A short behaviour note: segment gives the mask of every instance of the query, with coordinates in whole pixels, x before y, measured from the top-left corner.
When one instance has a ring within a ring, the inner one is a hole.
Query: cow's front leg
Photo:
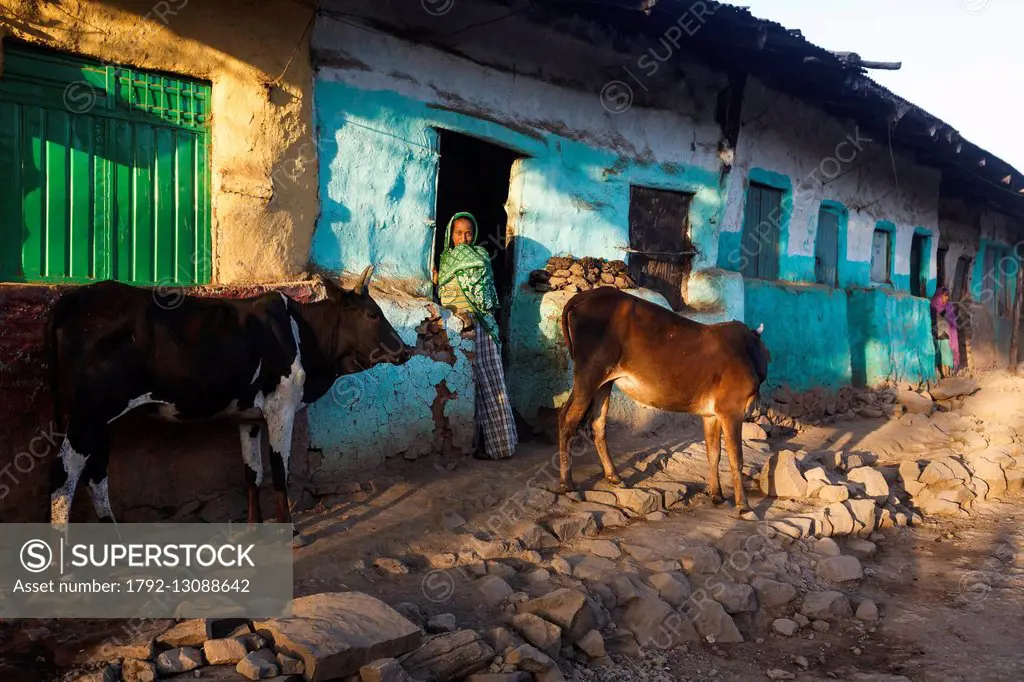
[[[287,488],[290,453],[295,413],[298,402],[272,394],[267,400],[264,409],[267,426],[270,449],[270,464],[276,499],[277,519],[280,523],[292,523]],[[293,530],[293,543],[297,548],[309,543],[297,530]]]

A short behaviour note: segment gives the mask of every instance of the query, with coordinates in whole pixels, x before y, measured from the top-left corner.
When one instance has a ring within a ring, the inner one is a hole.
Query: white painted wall
[[[797,100],[773,91],[754,78],[748,82],[743,107],[743,123],[736,152],[737,163],[731,174],[723,231],[740,231],[742,227],[744,188],[750,167],[759,167],[789,176],[793,182],[794,200],[788,248],[789,255],[813,256],[818,211],[822,200],[828,199],[840,202],[849,209],[848,260],[870,262],[871,238],[876,222],[885,219],[895,224],[897,230],[895,274],[909,274],[910,241],[916,226],[933,230],[930,278],[935,276],[934,250],[938,243],[938,221],[939,171],[917,164],[906,153],[896,152],[891,156],[887,140],[871,138],[866,132],[860,133],[853,121],[841,121]],[[862,149],[858,150],[849,140],[861,140]]]

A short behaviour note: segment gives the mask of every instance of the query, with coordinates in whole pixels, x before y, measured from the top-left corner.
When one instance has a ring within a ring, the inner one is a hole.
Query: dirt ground
[[[641,660],[612,655],[616,665],[600,669],[573,663],[562,666],[568,680],[765,680],[768,669],[783,669],[799,680],[1024,680],[1024,652],[1019,634],[1024,618],[1024,505],[1017,503],[978,502],[971,518],[933,520],[872,535],[878,551],[863,560],[865,577],[840,589],[878,604],[880,620],[866,623],[848,617],[824,633],[805,628],[789,639],[770,634],[771,621],[736,621],[747,642],[718,645],[704,641],[668,651],[645,651]],[[516,509],[529,519],[524,506],[508,504],[532,488],[549,488],[558,476],[554,445],[537,439],[523,443],[515,459],[499,462],[430,457],[411,462],[394,460],[372,473],[359,492],[322,499],[318,507],[297,516],[296,524],[314,542],[296,551],[294,574],[295,596],[327,591],[359,590],[392,604],[415,603],[428,615],[454,613],[460,626],[484,630],[502,624],[499,609],[483,607],[471,583],[475,576],[465,568],[435,569],[430,562],[435,554],[472,551],[476,538],[500,540],[487,532],[496,513]],[[749,495],[762,521],[739,521],[728,507],[716,507],[701,493],[707,472],[701,433],[696,421],[684,416],[655,434],[633,434],[612,427],[609,446],[627,483],[644,479],[643,462],[654,453],[686,451],[685,466],[675,477],[688,483],[688,500],[659,521],[644,520],[602,530],[598,537],[654,548],[672,543],[725,545],[730,535],[755,532],[759,522],[803,509],[803,502]],[[949,454],[950,438],[932,424],[903,419],[855,419],[807,429],[788,439],[771,441],[771,449],[837,450],[874,453],[882,464]],[[13,680],[62,679],[56,668],[81,663],[93,642],[102,639],[115,622],[50,621],[40,642],[25,633],[34,623],[0,629],[0,669],[41,676],[0,677]],[[982,389],[957,412],[980,419],[979,432],[1008,428],[1024,432],[1024,379],[1002,375],[981,377]],[[592,488],[600,479],[595,452],[587,446],[574,457],[574,475],[579,488]],[[398,558],[410,571],[386,576],[373,568],[374,558]],[[775,539],[795,560],[808,553],[811,540],[793,540]],[[745,463],[760,463],[769,453],[745,448]],[[720,473],[728,496],[731,479],[724,456]],[[519,570],[533,568],[522,561],[508,561]],[[571,508],[575,503],[560,497],[557,504]],[[543,552],[545,563],[555,550]]]

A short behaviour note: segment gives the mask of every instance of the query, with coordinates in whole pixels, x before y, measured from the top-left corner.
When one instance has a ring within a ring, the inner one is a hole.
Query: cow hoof
[[[560,495],[565,495],[570,493],[575,492],[575,486],[572,484],[561,483],[556,489],[555,492]]]
[[[617,476],[613,477],[606,477],[605,480],[611,485],[615,487],[626,487],[623,481],[620,477]]]
[[[712,501],[713,505],[717,506],[721,506],[721,505],[726,503],[728,501],[721,495],[712,495]]]
[[[757,515],[750,507],[738,508],[736,512],[736,517],[742,520],[755,521],[759,520]]]
[[[297,549],[306,546],[310,544],[310,540],[305,536],[300,533],[296,532],[293,536],[293,549]]]

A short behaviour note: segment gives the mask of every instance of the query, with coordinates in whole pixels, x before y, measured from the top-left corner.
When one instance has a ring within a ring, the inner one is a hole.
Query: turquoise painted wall
[[[850,333],[851,362],[853,382],[859,385],[877,386],[889,380],[916,382],[936,379],[935,349],[931,334],[930,301],[925,298],[920,298],[882,288],[859,288],[849,291],[848,322]]]
[[[796,392],[819,387],[835,390],[851,382],[850,344],[847,320],[847,297],[845,291],[820,285],[781,284],[748,278],[745,282],[744,323],[754,328],[763,323],[765,327],[762,337],[771,354],[767,383],[768,391],[785,385]]]
[[[539,296],[525,285],[530,271],[543,267],[552,255],[592,256],[613,259],[627,259],[630,184],[693,193],[689,216],[691,238],[699,252],[693,268],[710,265],[723,205],[718,170],[622,157],[618,153],[551,133],[528,134],[387,91],[363,90],[338,81],[318,79],[314,85],[316,123],[319,133],[321,211],[312,243],[312,261],[333,271],[359,272],[370,261],[379,266],[374,279],[400,281],[427,305],[432,291],[429,276],[438,162],[436,127],[469,134],[520,152],[525,157],[516,163],[509,205],[520,209],[512,218],[515,267],[508,339],[508,385],[514,409],[531,422],[542,406],[555,407],[569,385],[570,373],[557,326],[561,307],[553,317]],[[445,415],[472,430],[471,376],[468,365],[445,369],[423,357],[402,367],[377,368],[383,380],[370,385],[358,410],[324,398],[309,413],[313,445],[330,451],[330,459],[348,462],[372,446],[392,452],[407,448],[412,440],[429,441],[434,425],[429,409],[440,376],[459,386],[460,400],[445,407]],[[412,334],[428,313],[426,307],[410,312],[392,306],[384,311],[403,337]],[[632,410],[617,399],[613,407],[622,415]],[[389,404],[387,412],[372,408],[373,403]],[[402,386],[399,397],[389,384]]]
[[[328,394],[307,408],[310,433],[310,448],[320,450],[322,456],[313,468],[313,478],[329,480],[351,468],[369,468],[381,463],[385,456],[395,454],[422,455],[432,452],[437,431],[432,408],[441,391],[445,397],[444,410],[453,444],[468,450],[472,437],[475,394],[472,370],[467,354],[473,350],[473,341],[462,338],[462,322],[439,306],[422,299],[383,296],[375,291],[374,298],[407,345],[416,345],[418,328],[427,318],[441,315],[451,351],[449,361],[440,361],[421,355],[414,356],[404,365],[381,364],[359,373],[340,378]]]

